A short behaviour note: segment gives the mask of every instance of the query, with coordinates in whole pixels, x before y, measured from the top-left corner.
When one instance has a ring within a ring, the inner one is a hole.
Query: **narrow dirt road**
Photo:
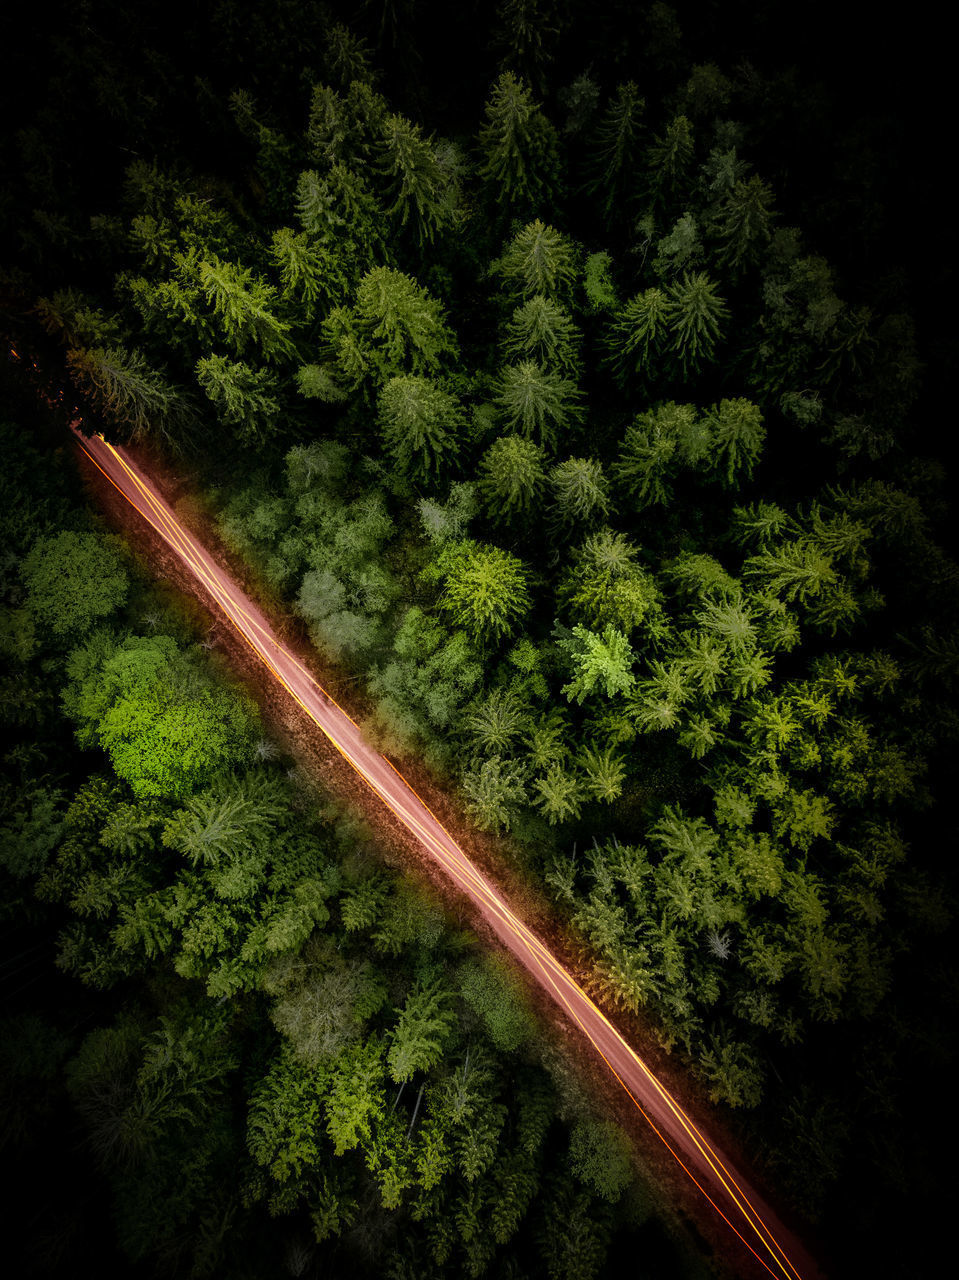
[[[726,1227],[731,1257],[745,1248],[752,1256],[751,1267],[788,1280],[817,1280],[821,1273],[801,1245],[716,1146],[712,1145],[551,951],[518,917],[493,883],[474,864],[398,771],[366,742],[354,721],[343,711],[277,637],[265,616],[182,524],[155,487],[123,449],[110,445],[99,436],[88,438],[73,426],[83,452],[176,554],[259,659],[372,790],[480,912],[500,940],[580,1030]]]

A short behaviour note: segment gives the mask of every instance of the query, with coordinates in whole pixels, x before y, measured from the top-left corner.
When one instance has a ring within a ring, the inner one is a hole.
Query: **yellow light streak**
[[[84,454],[151,527],[171,547],[205,589],[256,656],[367,785],[493,924],[502,941],[526,966],[585,1035],[659,1139],[717,1213],[770,1275],[803,1280],[778,1239],[737,1179],[692,1120],[605,1015],[548,948],[512,910],[492,884],[470,860],[436,816],[393,764],[363,741],[359,727],[261,619],[247,597],[237,590],[123,453],[99,436],[91,442],[73,425]],[[715,1201],[637,1097],[609,1057],[614,1051],[635,1069],[731,1203],[727,1208],[741,1219],[738,1226]],[[310,706],[280,668],[295,671],[318,696],[316,706]],[[370,767],[375,761],[387,766],[396,779],[392,792]],[[336,734],[338,718],[352,726],[356,742],[342,741]],[[94,452],[115,465],[121,485]],[[328,723],[321,718],[320,710],[328,711]]]

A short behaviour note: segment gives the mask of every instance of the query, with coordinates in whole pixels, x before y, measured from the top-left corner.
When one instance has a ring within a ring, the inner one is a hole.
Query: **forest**
[[[417,761],[548,905],[601,1006],[639,1026],[715,1108],[818,1250],[828,1277],[936,1275],[952,1199],[940,1144],[956,1071],[956,822],[951,806],[959,739],[959,569],[951,483],[955,244],[940,226],[945,56],[918,8],[908,28],[841,21],[823,4],[480,0],[220,0],[204,5],[37,0],[10,27],[22,77],[3,85],[0,306],[6,355],[0,373],[3,770],[0,821],[0,1145],[8,1171],[8,1255],[21,1276],[286,1277],[707,1280],[732,1274],[678,1215],[542,1021],[518,977],[285,747],[192,606],[109,525],[78,468],[58,388],[99,431],[180,476],[219,541],[353,691],[363,729],[390,759]]]

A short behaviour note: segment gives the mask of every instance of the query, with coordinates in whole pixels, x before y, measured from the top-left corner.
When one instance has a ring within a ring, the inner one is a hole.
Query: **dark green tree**
[[[494,441],[480,461],[477,483],[491,517],[498,522],[508,522],[528,514],[534,506],[545,485],[544,457],[543,450],[532,441],[520,436],[503,436]]]
[[[560,438],[582,419],[582,396],[574,382],[531,361],[525,361],[520,364],[505,366],[496,383],[496,403],[506,424],[526,439],[534,439],[545,448],[552,449]]]
[[[379,421],[385,444],[401,470],[415,478],[426,478],[438,472],[456,458],[465,421],[463,411],[457,399],[428,378],[414,375],[404,375],[389,379],[380,392],[378,404]]]
[[[64,531],[42,537],[35,542],[21,565],[21,576],[27,592],[26,604],[30,614],[39,625],[59,636],[83,634],[118,610],[127,596],[129,581],[121,551],[113,540],[92,533]]]
[[[479,132],[480,165],[479,174],[489,194],[491,205],[500,211],[499,218],[531,216],[539,207],[547,207],[555,201],[560,183],[560,155],[556,133],[534,100],[528,85],[508,71],[500,75],[493,88],[485,109],[485,121]]]
[[[215,407],[220,418],[227,425],[236,429],[236,435],[243,443],[258,443],[270,437],[275,429],[280,410],[278,381],[266,368],[254,368],[243,362],[232,362],[223,355],[211,355],[197,361],[196,374],[200,386]]]
[[[381,170],[388,182],[390,203],[387,212],[396,219],[401,227],[412,226],[420,245],[432,241],[447,223],[449,210],[446,198],[449,174],[440,163],[431,140],[423,137],[418,126],[399,114],[385,117],[382,128]]]

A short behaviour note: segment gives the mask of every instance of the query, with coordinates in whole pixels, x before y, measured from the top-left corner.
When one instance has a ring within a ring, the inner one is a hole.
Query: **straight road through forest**
[[[277,637],[263,613],[182,524],[159,492],[124,449],[109,444],[99,436],[86,437],[72,424],[83,453],[178,556],[201,588],[282,686],[457,887],[470,899],[501,941],[578,1028],[727,1227],[770,1275],[789,1280],[816,1280],[820,1273],[801,1245],[726,1158],[702,1133],[560,962],[515,913],[494,884],[474,864],[397,770],[365,741],[356,723],[343,711]],[[739,1247],[730,1235],[730,1256]]]

